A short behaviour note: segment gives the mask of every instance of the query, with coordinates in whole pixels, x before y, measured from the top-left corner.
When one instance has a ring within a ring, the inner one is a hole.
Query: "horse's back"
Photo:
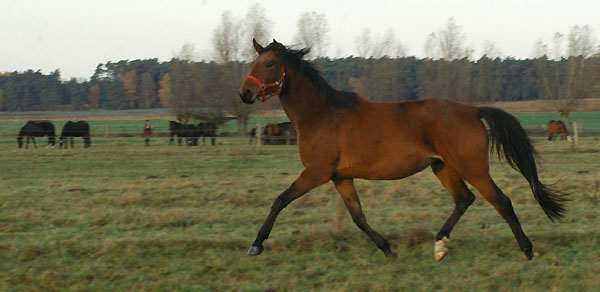
[[[89,124],[85,121],[83,120],[75,122],[71,121],[67,121],[64,125],[61,134],[62,136],[73,137],[81,137],[89,135],[89,131],[90,129]]]
[[[563,122],[559,120],[550,120],[547,125],[547,127],[549,134],[556,134],[567,133],[566,127],[564,123],[565,122]]]

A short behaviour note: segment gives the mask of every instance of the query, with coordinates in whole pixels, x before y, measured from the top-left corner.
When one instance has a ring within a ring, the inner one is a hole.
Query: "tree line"
[[[338,89],[357,92],[372,101],[392,101],[431,98],[445,98],[465,103],[536,100],[540,99],[557,100],[564,99],[568,95],[576,99],[598,97],[600,93],[600,57],[571,57],[554,60],[544,57],[520,60],[509,58],[487,58],[471,61],[465,58],[452,60],[408,57],[398,58],[376,58],[350,57],[337,59],[319,58],[314,60],[327,81]],[[245,62],[234,61],[224,64],[174,59],[168,62],[159,62],[155,59],[116,62],[98,65],[94,75],[87,81],[76,80],[62,81],[58,70],[45,75],[37,71],[11,72],[0,75],[0,111],[62,110],[171,108],[175,109],[216,107],[231,112],[235,106],[230,100],[237,98],[237,89],[246,76],[231,76],[232,67],[235,71],[246,72],[250,65]],[[278,103],[270,103],[269,107],[277,107]]]

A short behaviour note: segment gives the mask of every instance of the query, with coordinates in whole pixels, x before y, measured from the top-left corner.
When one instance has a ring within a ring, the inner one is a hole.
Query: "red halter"
[[[263,83],[257,78],[255,76],[249,75],[248,75],[247,79],[251,79],[259,85],[261,89],[262,97],[261,101],[264,102],[272,97],[272,96],[279,95],[281,92],[283,85],[285,74],[283,66],[280,68],[282,69],[282,73],[280,79],[276,81],[267,84]],[[270,87],[276,87],[276,91],[272,93],[267,96],[265,90]]]

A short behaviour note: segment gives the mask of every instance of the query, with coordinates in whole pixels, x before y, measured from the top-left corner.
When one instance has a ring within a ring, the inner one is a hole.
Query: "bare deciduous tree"
[[[239,24],[242,20],[233,16],[230,11],[225,11],[222,15],[220,23],[213,32],[213,48],[218,61],[221,65],[222,71],[222,79],[220,83],[224,93],[225,104],[230,110],[233,115],[237,118],[239,134],[245,134],[250,113],[255,109],[241,102],[237,92],[239,86],[246,76],[246,66],[241,66],[240,62],[242,53],[241,46],[246,46],[246,43],[240,43],[244,40],[248,40],[247,44],[250,46],[250,40],[241,37],[242,28]],[[254,28],[257,31],[261,28]]]
[[[482,56],[485,56],[490,59],[501,58],[502,56],[502,51],[497,45],[495,42],[488,40],[484,40],[483,45]]]
[[[449,60],[460,59],[466,57],[467,53],[467,49],[464,44],[465,40],[465,36],[461,29],[461,27],[456,24],[453,18],[449,18],[446,24],[446,26],[440,29],[437,34],[437,40],[439,48],[440,56],[443,59]]]
[[[298,29],[296,33],[294,42],[304,47],[308,47],[312,48],[310,55],[310,57],[317,58],[325,55],[329,46],[329,36],[328,38],[329,27],[325,13],[319,13],[312,11],[311,12],[307,12],[301,15],[297,23]]]
[[[420,87],[421,96],[427,98],[445,98],[461,102],[469,103],[473,102],[471,71],[472,67],[471,62],[467,59],[472,57],[473,51],[465,45],[465,36],[460,27],[455,22],[453,18],[449,18],[444,28],[440,28],[437,32],[432,32],[426,39],[424,47],[426,56],[431,59],[443,59],[439,62],[426,62],[420,70],[419,74],[421,78]]]
[[[370,29],[368,28],[363,28],[361,32],[355,39],[355,43],[357,51],[358,56],[365,58],[371,56],[371,52],[372,48],[371,49],[372,42]]]
[[[271,38],[271,29],[273,22],[266,17],[264,7],[257,3],[248,8],[245,19],[245,28],[248,30],[242,40],[250,40],[253,38],[257,40],[260,44],[268,43]],[[243,60],[253,60],[256,55],[256,52],[253,46],[242,43]]]
[[[548,55],[548,45],[542,40],[544,39],[538,39],[534,44],[532,51],[532,57],[535,58],[540,58]]]
[[[370,30],[368,28],[364,28],[355,40],[358,55],[365,58],[371,57],[375,58],[390,57],[390,58],[403,57],[407,56],[407,50],[405,46],[401,41],[397,41],[394,31],[391,29],[386,30],[383,35],[377,35],[375,39],[372,39]]]
[[[547,99],[553,100],[555,106],[565,124],[569,125],[568,117],[578,99],[587,97],[592,92],[591,85],[586,80],[585,69],[588,58],[594,54],[595,40],[592,36],[592,29],[587,25],[581,27],[577,26],[572,27],[567,37],[567,55],[563,54],[563,50],[565,35],[559,32],[554,33],[552,41],[551,58],[557,62],[549,65],[545,58],[538,58],[536,68],[538,75],[541,76],[543,93]],[[536,46],[542,47],[542,41],[537,41]]]
[[[595,53],[596,45],[596,40],[593,36],[593,32],[592,28],[588,25],[581,26],[575,25],[577,26],[572,27],[569,33],[568,38],[568,48],[567,48],[569,56],[581,56],[585,59],[590,57]]]
[[[241,33],[240,18],[234,17],[231,11],[225,10],[221,16],[221,21],[217,27],[213,31],[212,42],[217,62],[223,64],[231,62],[235,60],[239,60],[241,51],[240,49]]]

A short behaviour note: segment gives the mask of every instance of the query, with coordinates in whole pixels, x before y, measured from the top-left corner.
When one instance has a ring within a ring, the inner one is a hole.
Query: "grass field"
[[[439,263],[433,260],[433,237],[453,209],[452,199],[429,169],[404,180],[392,181],[355,181],[369,223],[390,241],[399,258],[388,260],[345,214],[341,224],[335,224],[337,199],[333,186],[329,184],[320,187],[294,202],[280,214],[262,255],[253,258],[245,255],[276,196],[292,183],[302,169],[295,146],[265,146],[259,151],[244,138],[219,139],[219,146],[180,147],[167,145],[165,139],[154,139],[151,147],[143,147],[141,138],[95,139],[92,148],[60,149],[17,149],[13,138],[2,138],[0,147],[0,291],[378,291],[600,291],[600,251],[598,175],[600,143],[590,138],[584,139],[575,153],[565,141],[550,143],[541,138],[535,140],[540,154],[541,180],[572,195],[565,220],[554,223],[549,221],[535,201],[524,180],[517,172],[493,159],[491,163],[492,176],[512,201],[524,229],[541,257],[534,261],[526,261],[508,226],[489,204],[479,195],[453,231],[447,257]]]

